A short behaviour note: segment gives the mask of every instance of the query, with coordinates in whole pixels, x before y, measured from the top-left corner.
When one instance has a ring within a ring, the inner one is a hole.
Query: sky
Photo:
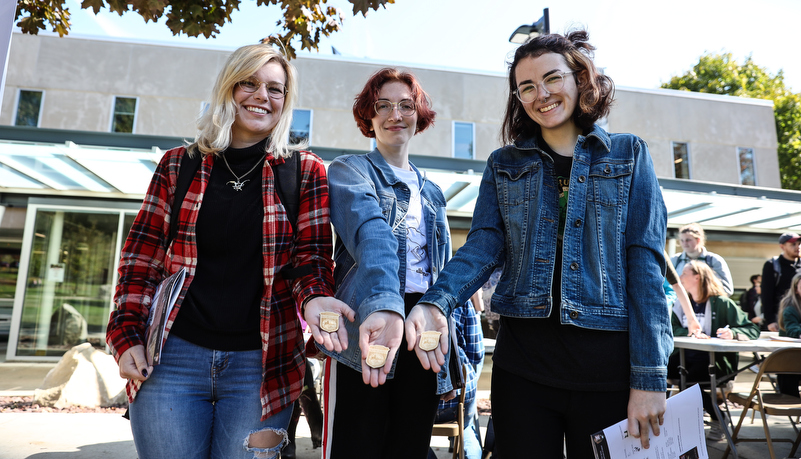
[[[801,0],[697,0],[693,1],[611,0],[564,0],[557,2],[518,0],[399,0],[364,17],[354,16],[348,0],[329,0],[328,4],[341,8],[344,19],[342,30],[322,40],[319,55],[332,55],[332,46],[345,57],[416,66],[463,69],[469,71],[505,73],[507,60],[516,47],[507,40],[518,26],[535,22],[543,15],[543,8],[549,8],[551,32],[562,33],[571,28],[586,28],[591,42],[596,48],[595,61],[620,87],[657,88],[673,76],[685,73],[706,53],[731,52],[740,64],[750,54],[757,65],[775,73],[783,69],[786,84],[796,92],[801,92],[801,59],[797,58],[797,21],[801,14]],[[275,25],[281,14],[277,6],[257,7],[255,0],[242,0],[239,11],[232,14],[232,23],[226,24],[215,39],[174,37],[162,20],[145,24],[141,16],[131,12],[123,16],[105,12],[95,15],[89,10],[80,10],[80,0],[65,0],[72,14],[71,35],[105,37],[230,49],[256,42],[263,37],[281,30]]]

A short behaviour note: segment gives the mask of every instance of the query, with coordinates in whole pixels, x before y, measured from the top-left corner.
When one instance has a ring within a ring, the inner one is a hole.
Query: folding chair
[[[771,439],[770,433],[766,415],[793,416],[801,416],[801,398],[785,395],[774,391],[766,392],[759,388],[760,383],[764,375],[789,374],[801,374],[801,348],[785,348],[772,352],[761,364],[752,388],[748,395],[741,393],[730,393],[728,399],[735,403],[743,405],[743,411],[732,434],[732,440],[735,445],[741,442],[766,442],[769,450],[771,459],[776,459],[773,442],[792,442],[792,449],[788,456],[794,456],[801,440],[801,432],[794,439],[784,438]],[[749,409],[760,413],[765,434],[765,438],[739,438],[740,429]],[[728,445],[723,455],[723,459],[727,458],[731,449]]]
[[[453,449],[453,459],[464,459],[464,409],[466,392],[466,388],[463,387],[459,396],[459,401],[457,407],[456,420],[451,422],[446,423],[434,424],[432,431],[432,436],[440,436],[453,437],[455,445]],[[462,381],[467,381],[467,368],[466,364],[462,364]]]

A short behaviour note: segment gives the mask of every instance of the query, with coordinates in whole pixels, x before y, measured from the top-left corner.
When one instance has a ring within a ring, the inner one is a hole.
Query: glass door
[[[135,213],[121,209],[61,208],[29,206],[20,274],[16,291],[14,318],[9,344],[9,354],[18,357],[59,357],[75,345],[87,342],[98,348],[105,349],[105,331],[112,305],[117,266],[121,245],[131,226]]]

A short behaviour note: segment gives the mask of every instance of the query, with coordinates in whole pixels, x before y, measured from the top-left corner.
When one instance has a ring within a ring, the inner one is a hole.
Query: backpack
[[[293,151],[290,157],[286,159],[284,163],[273,168],[276,185],[276,191],[281,202],[284,206],[294,234],[297,234],[297,222],[299,210],[301,173],[300,156],[299,151]],[[202,162],[202,154],[196,154],[190,158],[189,150],[195,148],[195,144],[188,146],[181,160],[171,214],[171,220],[169,236],[167,243],[168,248],[177,235],[180,208],[190,185]],[[309,265],[295,268],[286,267],[281,270],[285,279],[294,279],[312,273]]]

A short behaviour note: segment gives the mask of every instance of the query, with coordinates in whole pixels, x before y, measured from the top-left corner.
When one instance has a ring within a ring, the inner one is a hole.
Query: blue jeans
[[[466,401],[465,405],[464,420],[464,437],[465,459],[481,459],[482,455],[482,447],[480,441],[480,435],[476,424],[477,416],[477,401],[474,397],[472,401]],[[456,417],[456,407],[451,407],[437,412],[435,423],[445,423],[455,421]]]
[[[226,459],[275,458],[286,440],[286,431],[292,412],[291,408],[283,410],[264,421],[260,421],[262,410],[260,391],[262,379],[262,350],[230,352],[216,351],[198,346],[170,334],[163,350],[161,364],[155,367],[150,377],[142,386],[130,408],[131,427],[139,459],[182,458]],[[249,435],[264,429],[273,430],[283,436],[285,441],[273,448],[248,448]]]

